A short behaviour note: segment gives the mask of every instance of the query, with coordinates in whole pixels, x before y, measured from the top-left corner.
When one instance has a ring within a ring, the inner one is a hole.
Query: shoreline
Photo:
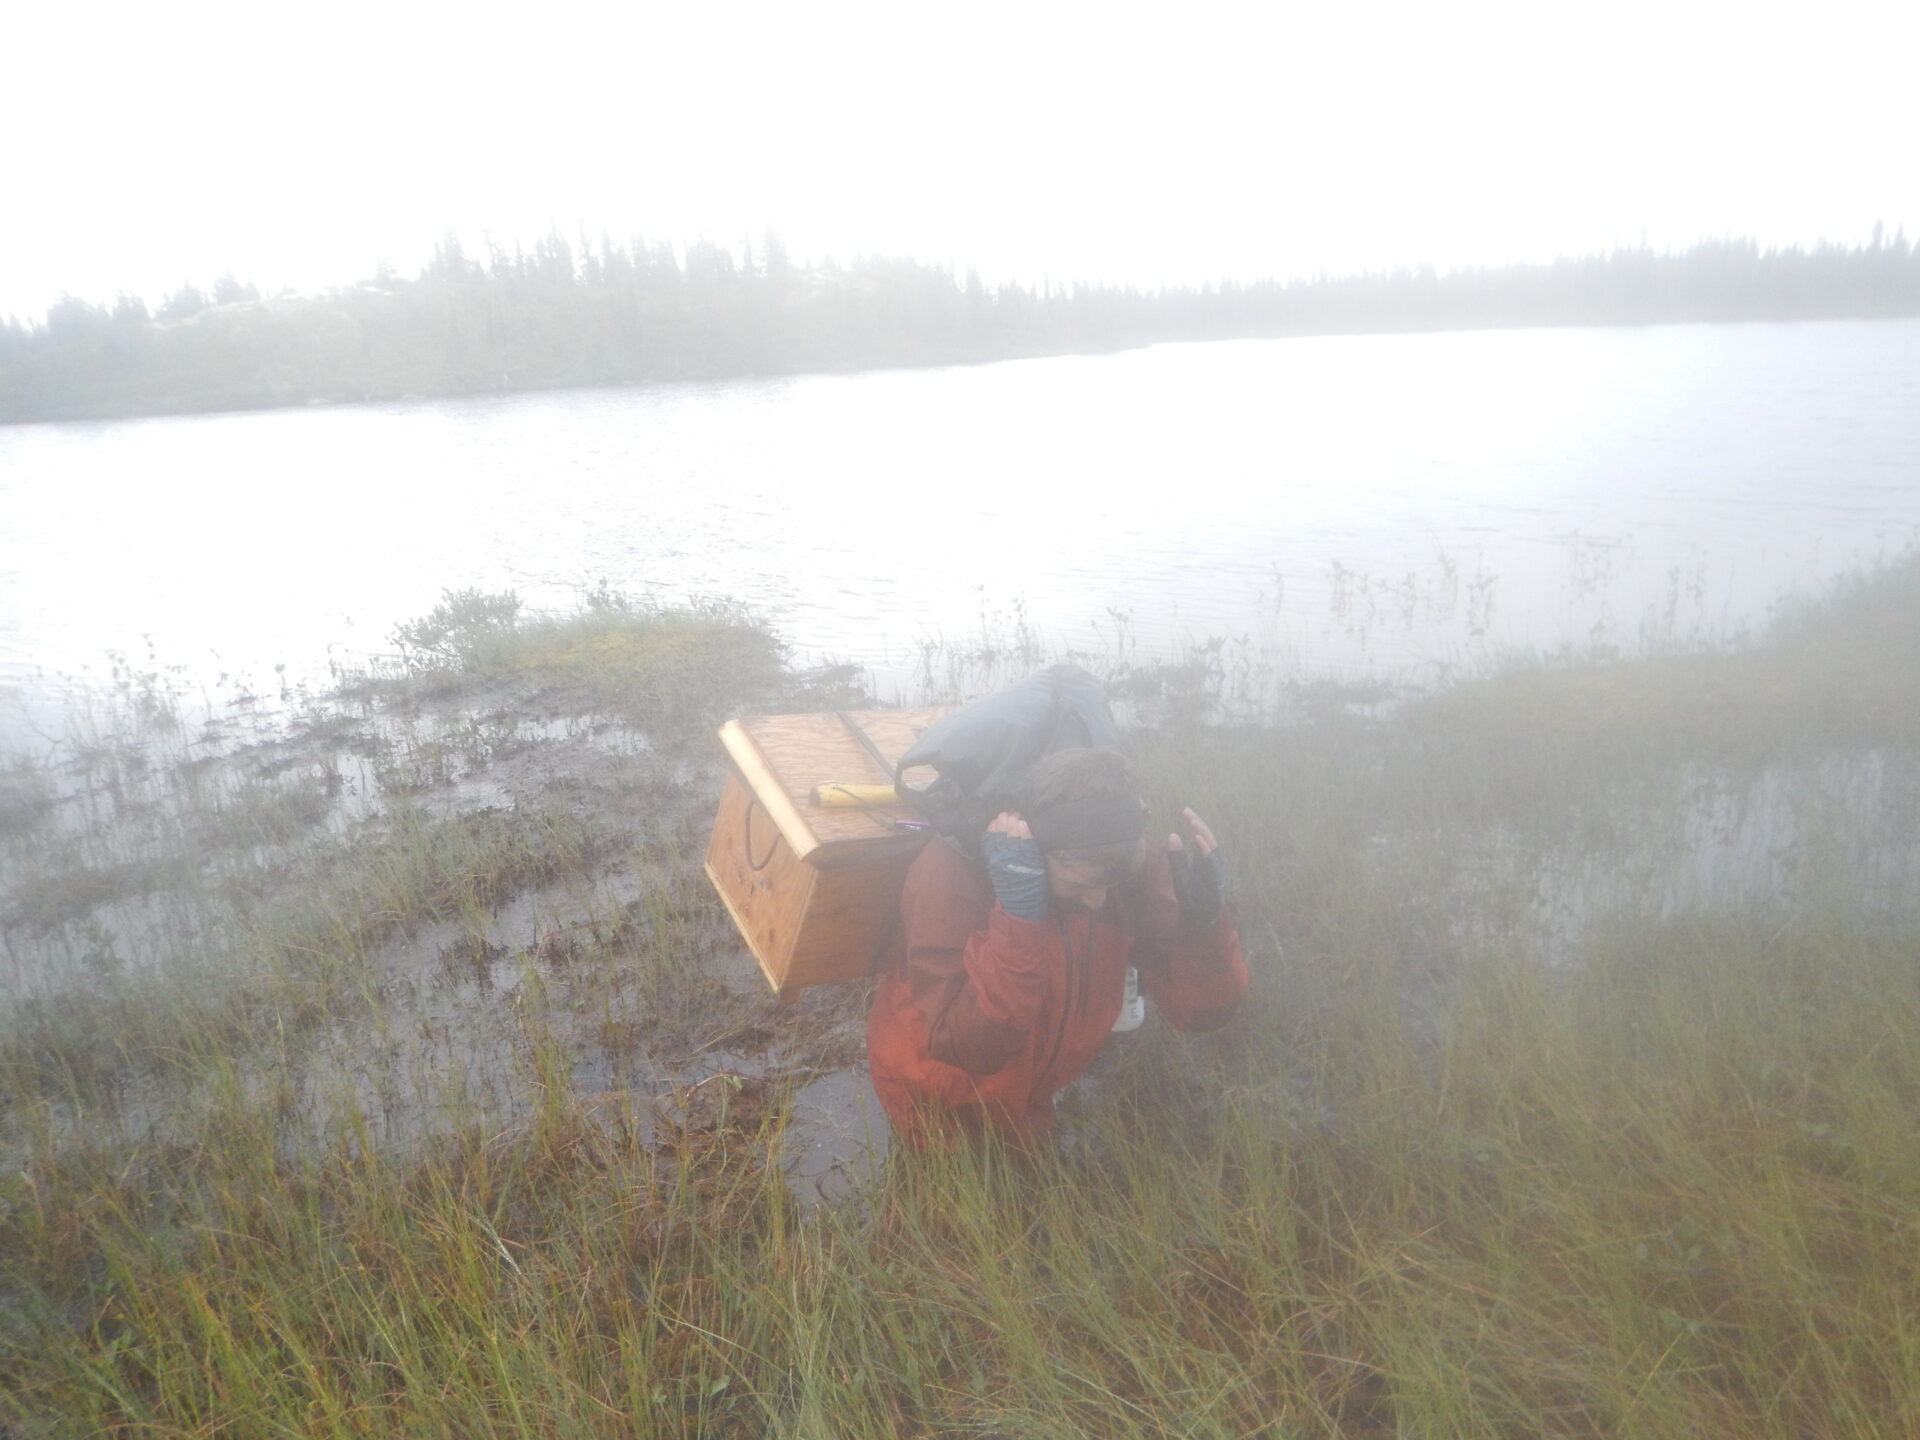
[[[1773,326],[1913,322],[1920,311],[1903,312],[1672,317],[1612,321],[1496,318],[1484,322],[1437,325],[1393,324],[1219,334],[1173,334],[1102,343],[1084,343],[984,353],[962,352],[903,357],[872,356],[838,363],[548,379],[508,384],[455,384],[442,387],[375,386],[357,395],[308,391],[279,395],[236,392],[217,396],[181,398],[148,406],[86,406],[54,412],[19,414],[0,409],[0,428],[75,425],[130,420],[261,414],[279,411],[415,404],[422,402],[715,385],[738,381],[773,380],[972,367],[1045,359],[1116,355],[1163,345],[1200,345],[1271,341],[1548,330],[1638,330],[1708,326]]]
[[[1225,721],[1206,677],[1168,665],[1109,676],[1133,715],[1127,739],[1156,808],[1195,803],[1227,843],[1256,995],[1228,1032],[1189,1041],[1152,1019],[1064,1097],[1062,1149],[1009,1170],[994,1154],[881,1160],[863,1103],[861,986],[825,986],[778,1006],[698,872],[721,766],[712,730],[729,713],[835,708],[863,700],[849,672],[792,672],[769,634],[732,616],[607,604],[564,618],[454,602],[412,624],[409,660],[304,707],[283,733],[210,735],[151,703],[73,747],[59,776],[0,766],[0,850],[11,1022],[0,1037],[0,1303],[28,1320],[0,1328],[0,1418],[32,1426],[75,1415],[178,1434],[216,1420],[255,1434],[304,1412],[324,1434],[361,1424],[480,1434],[505,1401],[603,1433],[765,1434],[822,1414],[837,1435],[992,1422],[1013,1396],[1051,1432],[1193,1422],[1194,1402],[1239,1434],[1286,1408],[1329,1437],[1429,1424],[1459,1393],[1452,1347],[1475,1334],[1475,1413],[1550,1434],[1568,1385],[1605,1435],[1653,1405],[1659,1433],[1771,1434],[1740,1398],[1770,1374],[1789,1414],[1857,1400],[1895,1428],[1920,1413],[1907,1314],[1885,1289],[1912,1284],[1920,1014],[1907,944],[1919,921],[1920,557],[1908,557],[1800,609],[1744,648],[1609,664],[1519,667],[1380,710],[1326,693],[1278,724]],[[1837,1324],[1844,1354],[1803,1324],[1810,1306]]]

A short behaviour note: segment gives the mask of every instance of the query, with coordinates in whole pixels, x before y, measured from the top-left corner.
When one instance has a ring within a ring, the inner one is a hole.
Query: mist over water
[[[529,605],[566,605],[595,583],[672,603],[695,595],[739,600],[768,616],[804,657],[859,661],[888,689],[909,684],[919,641],[1031,629],[1040,639],[1166,655],[1207,636],[1228,636],[1297,675],[1429,680],[1504,651],[1647,647],[1760,627],[1782,596],[1899,550],[1920,534],[1920,321],[1334,337],[1202,344],[974,367],[0,429],[0,682],[31,687],[38,672],[102,673],[108,651],[184,666],[196,677],[323,678],[326,659],[389,650],[393,625],[430,608],[445,587],[514,588]]]

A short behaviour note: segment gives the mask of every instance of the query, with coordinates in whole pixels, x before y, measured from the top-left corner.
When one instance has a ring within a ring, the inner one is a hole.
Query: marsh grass
[[[784,649],[771,632],[729,601],[701,600],[680,608],[651,607],[602,586],[586,593],[579,608],[571,614],[522,616],[517,596],[468,590],[448,592],[431,616],[398,628],[399,662],[344,676],[350,691],[401,704],[438,694],[472,695],[490,683],[505,685],[524,703],[680,732],[709,716],[715,706],[792,688],[795,679],[783,669]],[[808,676],[805,683],[827,687],[852,678],[846,673]]]
[[[1114,667],[1145,718],[1127,736],[1162,819],[1191,802],[1228,838],[1255,993],[1228,1031],[1193,1040],[1150,1021],[1065,1097],[1057,1146],[893,1155],[853,1197],[809,1206],[785,1181],[799,1086],[858,1055],[858,989],[768,1006],[696,872],[714,781],[700,727],[727,709],[808,705],[845,679],[781,680],[766,636],[714,637],[715,616],[666,622],[597,605],[574,623],[514,617],[461,655],[358,680],[345,706],[394,725],[381,744],[474,738],[471,766],[394,789],[349,827],[301,819],[320,769],[284,768],[289,798],[236,800],[209,777],[174,820],[155,821],[122,776],[144,842],[94,832],[119,804],[13,779],[39,816],[5,842],[12,872],[36,853],[21,836],[60,828],[91,864],[160,853],[215,814],[266,815],[259,843],[210,844],[168,949],[17,994],[0,1053],[9,1159],[0,1182],[0,1423],[23,1435],[1404,1436],[1891,1436],[1920,1432],[1920,908],[1911,818],[1920,813],[1912,562],[1857,581],[1748,648],[1613,666],[1523,666],[1392,708],[1322,690],[1280,724],[1235,723],[1225,653]],[[99,943],[100,907],[59,920],[38,943],[74,957]],[[534,730],[471,722],[544,705]],[[513,803],[472,804],[478,774]]]

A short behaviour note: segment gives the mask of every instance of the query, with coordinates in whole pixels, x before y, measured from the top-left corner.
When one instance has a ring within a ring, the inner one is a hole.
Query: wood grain
[[[799,858],[807,859],[822,845],[870,846],[895,836],[893,820],[912,817],[906,807],[824,807],[812,805],[810,795],[815,786],[840,782],[883,784],[892,782],[892,765],[945,710],[938,707],[847,712],[889,762],[884,772],[835,712],[761,717],[727,722],[720,732],[723,745]]]
[[[843,782],[873,784],[891,781],[891,765],[944,710],[931,708],[849,712],[888,763],[884,771],[836,712],[728,721],[719,734],[733,766],[720,797],[705,870],[771,986],[784,998],[804,987],[867,975],[895,920],[900,885],[925,836],[896,828],[893,821],[912,815],[905,807],[822,807],[810,803],[815,786]]]

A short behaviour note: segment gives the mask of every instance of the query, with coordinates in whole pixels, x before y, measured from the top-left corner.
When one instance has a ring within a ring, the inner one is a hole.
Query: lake
[[[1920,321],[1324,337],[1198,344],[975,366],[0,429],[0,683],[20,696],[61,676],[102,675],[109,651],[198,678],[324,677],[327,660],[387,651],[394,624],[427,611],[446,587],[514,588],[530,606],[565,606],[596,583],[661,601],[729,596],[766,615],[803,657],[849,659],[900,691],[923,644],[1028,630],[1059,643],[1164,656],[1220,635],[1291,676],[1430,681],[1505,654],[1658,647],[1758,628],[1785,596],[1899,551],[1920,537]]]

